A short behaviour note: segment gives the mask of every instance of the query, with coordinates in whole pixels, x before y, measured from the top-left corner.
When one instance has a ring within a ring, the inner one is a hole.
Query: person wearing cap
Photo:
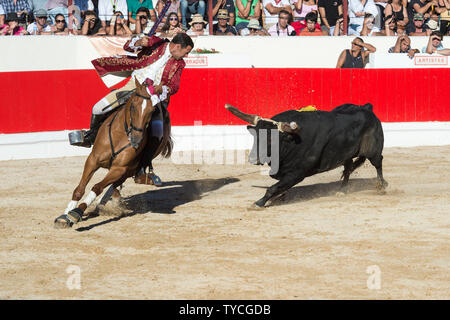
[[[17,13],[13,12],[6,14],[6,23],[7,24],[0,26],[0,35],[22,35],[27,34],[26,30],[23,27],[19,26],[19,19]]]
[[[270,34],[262,27],[257,19],[250,19],[250,21],[247,26],[247,27],[241,30],[240,35],[243,36],[270,36]]]
[[[413,19],[413,23],[408,25],[407,29],[406,30],[407,35],[412,36],[428,36],[431,32],[429,28],[425,23],[424,25],[424,15],[421,13],[415,13]]]
[[[233,36],[237,35],[237,32],[234,26],[229,25],[228,20],[229,22],[229,17],[227,9],[219,9],[217,15],[218,23],[213,25],[213,34],[216,35],[228,35]]]
[[[219,12],[219,10],[224,9],[226,9],[228,13],[229,18],[228,23],[230,26],[234,26],[235,22],[235,5],[233,0],[213,0],[212,5],[213,6],[212,10],[213,22],[218,22],[218,18],[217,16]]]
[[[196,36],[209,35],[209,33],[207,29],[206,28],[207,22],[203,20],[203,18],[201,14],[194,14],[190,23],[189,23],[191,27],[186,33],[190,36]]]
[[[410,20],[412,20],[415,14],[418,13],[422,14],[422,15],[424,19],[422,20],[426,20],[430,18],[430,10],[435,8],[438,7],[438,0],[411,0],[409,3],[407,8],[408,12],[408,16]],[[411,25],[412,23],[408,24]]]
[[[34,14],[36,21],[28,25],[27,30],[28,34],[33,35],[38,35],[51,34],[52,30],[51,26],[47,24],[47,11],[44,9],[39,9]]]

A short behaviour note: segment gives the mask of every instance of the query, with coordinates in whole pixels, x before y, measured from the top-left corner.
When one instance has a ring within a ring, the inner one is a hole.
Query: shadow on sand
[[[88,226],[75,229],[80,232],[89,230],[96,227],[120,220],[123,218],[133,216],[137,214],[144,214],[150,212],[164,214],[175,214],[174,208],[181,205],[197,200],[201,199],[202,195],[208,192],[216,190],[228,184],[236,182],[240,180],[236,178],[222,178],[218,179],[209,179],[182,181],[175,181],[163,183],[163,188],[153,189],[141,194],[138,194],[123,198],[121,202],[121,206],[126,213],[114,217]],[[83,222],[100,215],[98,207],[91,213],[83,218]]]
[[[366,191],[372,191],[377,192],[376,188],[377,178],[354,178],[349,180],[349,182],[345,191],[342,187],[342,181],[337,181],[326,183],[321,183],[309,185],[302,185],[296,186],[290,189],[281,196],[267,204],[270,206],[277,206],[312,200],[325,197],[335,196],[340,193],[348,194]]]

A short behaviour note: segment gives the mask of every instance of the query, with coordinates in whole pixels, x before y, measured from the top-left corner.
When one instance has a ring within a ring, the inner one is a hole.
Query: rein
[[[108,126],[109,126],[109,137],[111,149],[111,155],[109,163],[110,168],[112,165],[112,163],[117,156],[119,154],[124,150],[129,147],[132,146],[130,142],[117,151],[114,150],[114,147],[112,137],[112,125],[117,116],[119,112],[116,112],[116,113],[111,121]],[[126,119],[126,110],[124,110],[125,114],[124,126],[125,132],[129,140],[129,136],[130,134],[133,130],[144,133],[144,128],[136,128],[133,124],[131,115],[134,108],[134,105],[132,101],[130,103],[130,108],[129,115],[130,113],[130,118],[129,122],[130,122],[129,128]],[[152,99],[150,97],[146,97],[137,93],[134,94],[139,97],[148,100]]]

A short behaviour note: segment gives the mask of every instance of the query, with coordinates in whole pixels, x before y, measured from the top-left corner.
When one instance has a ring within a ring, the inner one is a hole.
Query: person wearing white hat
[[[187,35],[192,36],[196,36],[209,35],[209,33],[207,29],[206,28],[207,23],[203,18],[201,14],[194,14],[190,23],[189,23],[191,27],[186,33]]]
[[[267,31],[267,30],[262,27],[257,19],[250,19],[250,20],[246,28],[242,29],[240,35],[243,36],[270,36],[270,35]]]

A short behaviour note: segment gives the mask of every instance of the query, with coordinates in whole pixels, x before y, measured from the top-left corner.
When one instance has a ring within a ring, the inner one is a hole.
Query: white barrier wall
[[[286,37],[282,38],[268,37],[234,37],[226,36],[216,37],[194,37],[194,49],[209,49],[213,48],[222,53],[241,56],[247,56],[252,65],[257,68],[335,68],[340,53],[345,49],[349,49],[353,37]],[[90,61],[99,57],[99,53],[94,47],[88,37],[78,36],[25,36],[21,37],[0,37],[0,72],[15,71],[62,70],[93,69]],[[374,45],[377,49],[377,53],[387,54],[389,48],[395,44],[397,37],[363,37],[364,41]],[[420,49],[427,45],[428,37],[411,37],[412,41],[411,47]],[[411,60],[405,55],[401,55],[403,59],[407,64]],[[57,56],[53,55],[55,51],[59,52]],[[116,37],[111,37],[111,42]]]

